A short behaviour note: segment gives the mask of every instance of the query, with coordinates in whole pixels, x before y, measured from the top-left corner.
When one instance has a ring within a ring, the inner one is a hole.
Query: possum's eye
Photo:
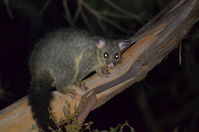
[[[104,58],[108,58],[109,54],[108,53],[104,53]]]
[[[119,54],[117,52],[115,55],[115,59],[118,59],[119,58]]]

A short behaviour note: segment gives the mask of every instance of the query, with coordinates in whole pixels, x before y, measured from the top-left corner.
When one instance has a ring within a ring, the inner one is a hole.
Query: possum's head
[[[99,52],[98,56],[100,60],[100,63],[104,66],[109,68],[113,68],[114,67],[118,64],[120,63],[121,57],[121,50],[128,46],[130,43],[130,41],[129,41],[124,40],[126,41],[111,40],[107,39],[107,40],[104,39],[99,37],[95,37],[95,43],[97,47]]]

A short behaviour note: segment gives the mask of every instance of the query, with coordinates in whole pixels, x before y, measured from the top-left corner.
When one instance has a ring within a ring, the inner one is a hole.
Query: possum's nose
[[[108,64],[108,68],[112,68],[116,66],[113,64],[115,63],[111,62]]]

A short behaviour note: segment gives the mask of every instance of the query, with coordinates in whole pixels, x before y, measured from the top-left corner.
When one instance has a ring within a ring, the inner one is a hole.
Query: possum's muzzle
[[[115,67],[114,63],[112,62],[108,63],[107,66],[109,68],[111,68]]]

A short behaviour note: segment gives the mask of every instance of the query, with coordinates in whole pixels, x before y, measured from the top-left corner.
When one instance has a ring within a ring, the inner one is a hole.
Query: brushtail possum
[[[44,131],[48,131],[48,126],[50,125],[54,126],[54,123],[49,119],[49,115],[50,103],[53,98],[51,92],[53,88],[62,93],[66,93],[69,91],[71,91],[74,85],[79,87],[83,90],[86,86],[81,84],[81,82],[90,72],[96,71],[99,75],[103,76],[108,74],[106,68],[111,68],[117,65],[120,61],[121,55],[120,51],[128,45],[129,45],[129,41],[124,41],[109,39],[102,38],[97,36],[94,36],[85,31],[81,30],[67,29],[61,29],[47,35],[38,42],[35,47],[30,57],[29,63],[31,76],[31,82],[29,90],[29,104],[30,104],[34,119],[36,120],[38,127],[42,128]]]

